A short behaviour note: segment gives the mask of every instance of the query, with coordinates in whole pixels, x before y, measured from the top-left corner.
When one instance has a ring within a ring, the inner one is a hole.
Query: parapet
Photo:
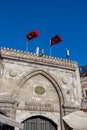
[[[53,57],[42,55],[37,55],[35,52],[34,54],[29,52],[19,50],[7,48],[1,48],[1,57],[2,59],[6,59],[20,61],[30,63],[38,64],[46,66],[54,67],[59,68],[66,69],[70,70],[75,71],[78,66],[77,67],[77,62],[71,60],[60,58]]]

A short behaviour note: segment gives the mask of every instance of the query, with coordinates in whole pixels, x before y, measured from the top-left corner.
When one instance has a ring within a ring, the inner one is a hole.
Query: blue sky
[[[66,59],[66,55],[65,52],[66,48],[69,49],[70,53],[70,60],[76,61],[77,62],[79,66],[87,65],[87,53],[86,55],[87,49],[87,0],[37,0],[0,0],[0,47],[4,47],[16,49],[26,51],[26,33],[31,31],[34,30],[38,30],[39,34],[37,38],[33,39],[28,42],[28,51],[34,53],[37,46],[38,47],[40,48],[40,54],[42,49],[44,49],[45,53],[45,55],[50,55],[50,44],[49,39],[56,35],[57,34],[59,34],[62,40],[63,41],[58,44],[54,45],[51,47],[51,54],[53,57],[62,58]]]

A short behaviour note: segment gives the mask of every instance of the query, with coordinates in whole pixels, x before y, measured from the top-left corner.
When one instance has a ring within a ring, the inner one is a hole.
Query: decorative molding
[[[65,84],[68,84],[68,82],[66,78],[62,78],[62,82]]]
[[[19,74],[14,70],[10,70],[9,73],[10,76],[15,77]]]
[[[36,86],[35,89],[35,93],[41,95],[45,93],[45,88],[41,86]]]
[[[31,63],[32,63],[36,64],[34,63],[47,66],[56,67],[64,69],[66,69],[70,70],[75,71],[77,67],[77,62],[65,59],[52,57],[43,55],[44,56],[38,56],[40,55],[33,54],[29,52],[25,52],[13,49],[5,48],[1,48],[1,57],[4,58],[8,59],[21,61]]]

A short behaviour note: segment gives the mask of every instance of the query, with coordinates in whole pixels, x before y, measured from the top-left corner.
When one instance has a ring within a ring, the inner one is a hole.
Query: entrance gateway
[[[78,67],[77,63],[69,60],[57,58],[55,58],[47,56],[41,56],[17,50],[2,48],[0,51],[0,111],[4,113],[8,117],[12,119],[15,119],[16,121],[24,124],[24,130],[28,130],[27,126],[28,128],[29,126],[29,130],[47,130],[51,129],[56,130],[65,130],[64,121],[63,123],[62,117],[78,109],[80,104],[81,104],[81,92],[79,74]]]

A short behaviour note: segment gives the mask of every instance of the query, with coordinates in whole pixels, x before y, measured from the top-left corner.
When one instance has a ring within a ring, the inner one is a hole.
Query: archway
[[[34,70],[36,71],[29,72],[22,76],[17,85],[17,88],[15,88],[15,92],[14,92],[13,96],[16,96],[17,100],[19,95],[19,94],[22,88],[24,88],[27,82],[30,83],[28,81],[32,79],[36,76],[40,76],[40,75],[48,80],[51,84],[51,87],[52,85],[56,93],[57,97],[59,101],[59,105],[60,115],[60,120],[61,130],[62,130],[62,121],[63,111],[62,106],[64,103],[64,98],[62,88],[60,82],[61,81],[56,80],[58,81],[55,80],[51,74],[48,74],[50,73],[43,70],[39,69],[40,70]],[[29,86],[28,87],[29,89]],[[26,90],[27,92],[27,89]]]
[[[49,119],[45,117],[40,116],[37,116],[29,118],[24,121],[23,120],[24,126],[24,130],[57,130],[57,126],[54,122]]]
[[[26,82],[28,80],[35,76],[40,74],[48,79],[52,84],[56,90],[59,100],[61,105],[63,105],[65,101],[64,102],[64,97],[61,85],[58,80],[58,82],[52,77],[54,76],[52,76],[47,72],[43,70],[39,69],[40,70],[37,70],[30,72],[27,73],[20,78],[17,84],[17,88],[16,86],[15,89],[13,92],[12,96],[17,98],[20,91],[21,87],[23,87],[23,86]]]

